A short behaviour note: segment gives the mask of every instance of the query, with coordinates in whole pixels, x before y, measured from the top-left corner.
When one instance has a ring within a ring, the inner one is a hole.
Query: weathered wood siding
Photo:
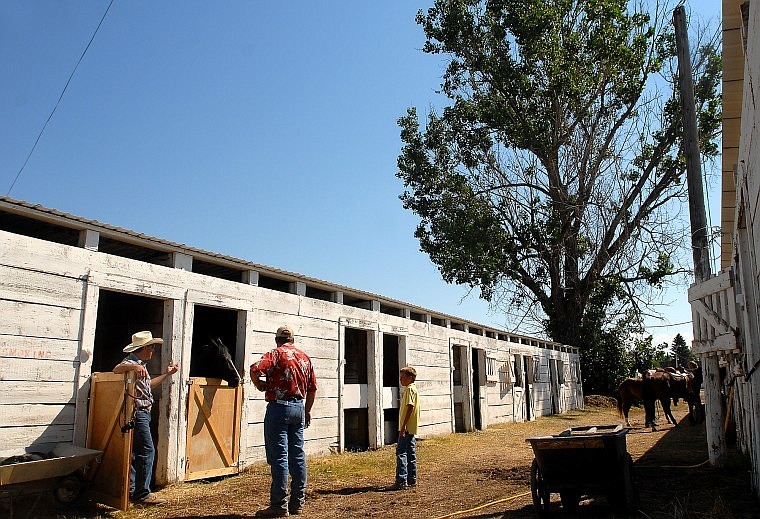
[[[738,66],[739,75],[733,74],[734,84],[741,83],[743,69],[743,95],[737,97],[742,103],[740,122],[736,118],[737,109],[732,111],[733,117],[729,122],[724,116],[724,126],[729,123],[740,128],[739,146],[737,163],[725,158],[737,156],[736,148],[727,150],[724,142],[723,182],[724,188],[723,211],[724,221],[733,215],[732,249],[722,251],[722,258],[734,258],[732,267],[737,315],[723,316],[726,321],[739,327],[738,337],[740,350],[729,351],[722,358],[728,368],[724,389],[733,393],[733,412],[737,433],[737,447],[751,456],[753,483],[756,493],[760,497],[760,148],[757,144],[760,138],[759,115],[754,101],[760,94],[760,4],[756,2],[749,3],[749,17],[744,28],[739,6],[742,2],[724,2],[724,51]],[[736,199],[724,196],[727,190],[735,191]],[[746,49],[742,48],[741,35],[746,36]]]
[[[382,445],[382,392],[375,386],[382,383],[382,335],[397,335],[403,350],[399,361],[415,366],[418,372],[417,384],[422,396],[421,437],[453,432],[455,426],[451,353],[453,344],[467,348],[467,395],[480,394],[479,402],[469,401],[469,429],[477,406],[482,426],[525,419],[520,387],[515,387],[515,353],[538,359],[536,379],[523,381],[531,386],[533,416],[551,413],[549,399],[548,358],[560,358],[567,366],[579,358],[566,347],[562,351],[484,336],[383,313],[172,268],[0,231],[0,446],[0,451],[49,450],[57,443],[83,443],[86,426],[87,381],[90,376],[100,290],[154,297],[163,301],[165,345],[161,352],[162,369],[171,361],[179,363],[181,371],[162,387],[157,470],[159,482],[175,481],[184,477],[185,409],[194,308],[201,305],[238,311],[238,338],[237,364],[244,377],[240,466],[264,459],[263,433],[264,397],[251,385],[247,367],[274,346],[274,330],[285,322],[294,327],[298,344],[312,357],[319,382],[312,422],[305,435],[307,453],[325,453],[341,448],[342,390],[341,330],[347,325],[365,328],[372,338],[375,358],[370,358],[369,413],[381,415],[370,435],[372,448]],[[563,410],[581,405],[576,398],[581,383],[568,377],[562,387]],[[497,373],[487,380],[485,360],[495,363]],[[470,373],[473,355],[480,355],[480,373]]]

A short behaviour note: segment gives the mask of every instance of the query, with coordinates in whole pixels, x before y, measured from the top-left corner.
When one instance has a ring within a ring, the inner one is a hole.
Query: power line
[[[692,323],[692,321],[683,321],[685,322],[660,325],[649,325],[645,327],[647,328],[665,328],[683,325]]]
[[[39,133],[26,159],[14,179],[6,195],[9,196],[12,190],[36,148],[45,129],[52,118],[58,107],[79,65],[83,59],[99,30],[105,18],[109,11],[114,0],[111,0],[95,30],[86,47],[79,58],[66,83],[55,105]]]

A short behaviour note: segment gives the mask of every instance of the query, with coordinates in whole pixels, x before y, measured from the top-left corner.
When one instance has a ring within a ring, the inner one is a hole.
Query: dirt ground
[[[569,427],[620,423],[615,407],[589,407],[585,410],[541,418],[534,422],[495,426],[483,431],[421,440],[418,444],[419,482],[417,487],[406,491],[387,490],[393,479],[395,458],[392,446],[371,452],[327,456],[308,459],[309,485],[304,516],[316,519],[342,517],[420,518],[462,517],[475,518],[536,518],[530,495],[530,466],[534,453],[525,438],[556,434]],[[666,425],[663,416],[656,432],[643,428],[643,411],[635,407],[631,412],[632,427],[627,436],[627,448],[633,459],[640,500],[639,518],[747,518],[760,516],[760,510],[751,488],[748,460],[730,448],[728,468],[714,469],[707,462],[704,425],[690,426],[685,416],[685,405],[673,408],[681,426]],[[115,519],[217,517],[232,518],[249,517],[268,504],[269,467],[258,463],[237,476],[171,486],[158,490],[158,495],[168,500],[167,506],[117,512],[89,502],[67,517],[111,517]],[[604,497],[584,497],[575,516],[563,512],[557,493],[552,495],[552,517],[627,517],[609,505]]]

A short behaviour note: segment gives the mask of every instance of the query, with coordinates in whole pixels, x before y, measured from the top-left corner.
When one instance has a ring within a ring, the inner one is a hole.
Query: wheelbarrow
[[[525,439],[531,444],[535,456],[531,468],[531,490],[534,506],[539,516],[544,518],[550,514],[550,493],[559,493],[563,509],[571,513],[576,513],[582,495],[604,495],[614,507],[624,509],[629,513],[636,513],[638,506],[638,494],[635,486],[632,459],[626,448],[626,436],[628,429],[618,425],[598,425],[570,428],[556,435]]]
[[[44,493],[51,492],[57,504],[64,506],[70,506],[79,500],[87,486],[82,471],[91,461],[102,453],[101,451],[79,447],[67,444],[60,444],[54,448],[49,457],[0,465],[0,502],[5,501],[9,503],[11,518],[13,513],[13,500],[21,496],[30,495],[38,495],[31,508],[35,507]],[[10,458],[0,458],[0,463],[28,458],[30,456],[15,456]]]

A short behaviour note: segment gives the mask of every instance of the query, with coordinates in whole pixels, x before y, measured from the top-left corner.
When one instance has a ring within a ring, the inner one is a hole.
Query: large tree
[[[682,142],[681,112],[676,87],[675,47],[668,9],[656,4],[652,15],[623,0],[440,0],[416,18],[426,34],[425,52],[444,56],[448,63],[440,90],[450,100],[440,114],[431,110],[422,129],[415,107],[399,120],[404,145],[398,160],[399,176],[404,182],[403,205],[421,217],[415,236],[447,281],[476,287],[484,299],[503,309],[512,318],[526,318],[554,340],[579,346],[622,317],[627,325],[640,319],[656,289],[686,268],[680,263],[689,235],[685,217],[685,164],[680,149]],[[715,155],[720,116],[719,84],[721,69],[714,32],[711,40],[693,46],[697,106],[703,154]]]

